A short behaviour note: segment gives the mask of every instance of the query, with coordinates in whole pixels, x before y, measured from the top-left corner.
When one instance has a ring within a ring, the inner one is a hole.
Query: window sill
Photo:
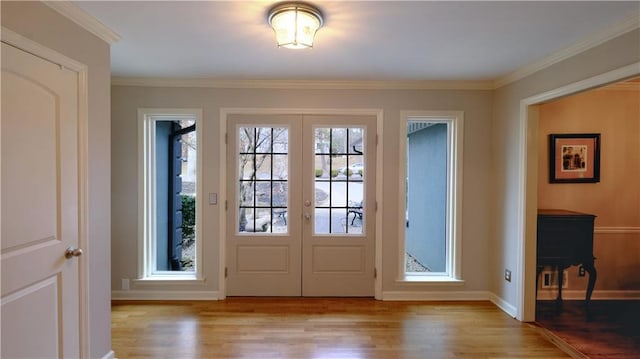
[[[153,276],[131,280],[132,284],[137,285],[169,285],[173,284],[177,285],[192,284],[204,284],[206,280],[203,278],[198,278],[194,275],[155,275]]]
[[[423,275],[406,275],[396,280],[396,283],[408,284],[435,285],[464,285],[465,281],[461,279],[457,279],[447,276]]]

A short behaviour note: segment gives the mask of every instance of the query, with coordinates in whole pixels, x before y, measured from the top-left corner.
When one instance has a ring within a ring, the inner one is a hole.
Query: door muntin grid
[[[365,128],[356,126],[346,126],[344,127],[317,127],[313,128],[315,173],[314,188],[314,235],[364,235],[365,221],[364,211],[366,170],[365,165]]]
[[[238,191],[237,195],[238,213],[237,230],[239,234],[287,234],[289,230],[287,222],[289,190],[289,127],[240,126],[237,133],[238,147],[238,168],[237,179]]]

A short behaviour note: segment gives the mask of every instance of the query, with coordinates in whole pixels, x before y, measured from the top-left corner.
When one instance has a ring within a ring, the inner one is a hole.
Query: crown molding
[[[342,90],[491,90],[493,85],[492,81],[335,81],[313,80],[309,81],[301,80],[231,80],[197,79],[152,78],[136,77],[112,77],[112,85],[119,86],[164,87],[192,87],[238,89],[319,89]]]
[[[121,36],[76,5],[68,1],[43,1],[43,3],[69,19],[75,23],[111,45],[118,41],[121,37]]]
[[[634,30],[640,28],[640,10],[627,17],[619,23],[601,32],[597,33],[590,37],[549,56],[518,69],[506,75],[495,80],[492,88],[496,89],[519,80],[534,73],[588,50],[626,33]]]

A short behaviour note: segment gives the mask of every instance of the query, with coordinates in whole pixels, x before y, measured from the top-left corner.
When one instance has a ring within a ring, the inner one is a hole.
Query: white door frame
[[[520,103],[519,164],[518,203],[519,213],[516,227],[519,235],[518,243],[517,272],[520,278],[516,282],[517,290],[516,319],[526,322],[535,321],[536,291],[536,244],[537,222],[537,177],[538,149],[537,138],[538,114],[535,105],[620,80],[640,74],[640,61],[584,80],[583,80],[523,99]],[[532,141],[526,141],[529,137]]]
[[[227,151],[226,141],[227,117],[234,114],[249,115],[272,115],[276,114],[287,115],[363,115],[376,116],[377,145],[376,152],[376,195],[377,207],[376,216],[375,253],[375,266],[376,274],[374,291],[376,299],[382,300],[382,218],[383,198],[382,194],[383,184],[382,174],[384,173],[382,161],[382,153],[383,143],[382,139],[383,109],[320,109],[298,108],[220,108],[220,117],[219,161],[221,167],[219,196],[223,205],[227,203],[227,175],[226,171]],[[226,298],[226,283],[225,278],[226,256],[226,241],[227,235],[226,220],[227,210],[221,207],[219,218],[220,227],[219,236],[219,262],[218,275],[220,299]]]
[[[90,246],[87,238],[88,228],[88,119],[88,66],[72,59],[6,28],[2,26],[1,33],[1,41],[21,50],[78,73],[78,225],[79,229],[78,238],[78,246],[84,250],[83,260],[79,261],[79,289],[80,353],[82,358],[89,358],[89,313],[88,309],[89,299],[89,291],[88,278],[91,256]]]

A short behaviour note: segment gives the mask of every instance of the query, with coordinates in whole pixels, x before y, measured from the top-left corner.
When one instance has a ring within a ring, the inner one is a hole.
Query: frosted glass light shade
[[[321,13],[316,9],[306,4],[288,3],[274,7],[269,13],[269,23],[272,27],[275,33],[278,46],[293,49],[308,48],[312,47],[316,31],[322,26],[323,22]]]

